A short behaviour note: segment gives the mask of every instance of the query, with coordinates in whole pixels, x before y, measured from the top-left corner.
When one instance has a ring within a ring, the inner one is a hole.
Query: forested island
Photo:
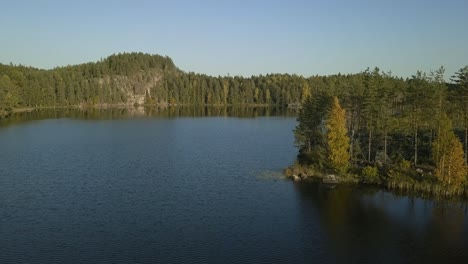
[[[467,141],[468,133],[468,67],[461,68],[451,79],[453,83],[447,84],[444,79],[444,67],[428,74],[418,72],[410,78],[404,80],[379,71],[379,69],[369,70],[359,74],[342,76],[338,75],[325,78],[327,85],[321,86],[314,86],[309,97],[303,102],[298,119],[298,125],[294,132],[299,152],[296,164],[286,169],[286,174],[298,180],[307,178],[320,179],[329,174],[337,174],[341,182],[355,182],[381,185],[402,191],[417,192],[434,195],[451,196],[468,195]]]
[[[287,175],[299,175],[303,178],[311,178],[332,173],[339,175],[341,180],[385,185],[391,188],[416,190],[440,194],[467,194],[468,112],[468,66],[461,69],[452,77],[450,83],[445,80],[443,67],[429,74],[418,72],[409,78],[394,77],[390,72],[383,72],[377,68],[354,74],[342,74],[308,77],[286,74],[272,74],[248,77],[234,76],[213,76],[181,71],[169,57],[139,53],[122,53],[110,56],[97,62],[56,68],[47,70],[19,65],[0,65],[0,118],[16,111],[45,108],[94,108],[127,107],[136,105],[159,106],[269,106],[300,108],[297,127],[294,131],[299,152],[297,163],[286,170]]]

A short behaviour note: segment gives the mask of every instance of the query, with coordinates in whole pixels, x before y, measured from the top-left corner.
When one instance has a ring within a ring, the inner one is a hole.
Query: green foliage
[[[12,108],[17,106],[19,102],[18,94],[16,85],[13,83],[8,75],[3,75],[0,79],[0,109],[4,109],[8,110]]]
[[[362,182],[385,183],[393,188],[408,189],[415,188],[432,192],[443,193],[441,182],[447,187],[447,193],[455,194],[467,187],[468,125],[468,67],[461,69],[454,78],[454,84],[447,84],[444,80],[444,67],[428,74],[420,72],[405,80],[382,72],[378,68],[355,75],[336,75],[324,77],[310,77],[308,83],[310,91],[302,89],[302,95],[306,94],[298,119],[298,124],[294,132],[299,151],[298,160],[302,165],[312,165],[319,170],[325,171],[331,167],[335,172],[339,167],[330,162],[330,150],[336,150],[333,143],[328,143],[330,133],[325,133],[324,124],[331,105],[330,100],[333,96],[340,97],[340,104],[346,111],[344,124],[349,138],[349,155],[352,167],[351,172],[364,167],[361,176]],[[337,129],[328,127],[328,131],[336,133]]]
[[[299,114],[298,121],[298,125],[294,131],[296,140],[296,145],[300,148],[299,160],[301,163],[310,164],[314,164],[320,168],[325,168],[327,154],[325,129],[324,124],[325,118],[329,111],[331,103],[331,97],[324,92],[320,92],[315,95],[307,97]]]
[[[322,176],[321,174],[317,172],[313,166],[307,165],[303,165],[296,163],[291,166],[287,168],[284,170],[284,174],[288,177],[292,177],[295,175],[304,178]]]
[[[403,159],[399,162],[399,164],[398,165],[400,169],[405,170],[409,170],[411,168],[411,164],[410,161]]]
[[[361,174],[361,181],[367,183],[375,184],[380,183],[380,181],[379,172],[377,167],[369,166],[367,166],[363,168]]]

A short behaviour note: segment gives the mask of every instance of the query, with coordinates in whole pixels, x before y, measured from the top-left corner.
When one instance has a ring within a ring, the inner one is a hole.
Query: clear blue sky
[[[113,53],[137,51],[170,56],[181,70],[217,75],[245,75],[272,73],[294,73],[306,75],[360,72],[367,67],[377,66],[386,71],[391,70],[395,75],[410,76],[418,70],[429,71],[443,65],[447,70],[447,76],[468,63],[468,0],[356,0],[337,1],[289,0],[285,1],[261,0],[158,1],[50,0],[2,1],[0,8],[0,62],[30,65],[41,68],[49,68],[98,60]]]

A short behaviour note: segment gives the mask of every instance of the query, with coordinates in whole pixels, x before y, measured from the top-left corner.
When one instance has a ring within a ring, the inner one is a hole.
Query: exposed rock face
[[[146,103],[146,96],[151,96],[151,88],[157,86],[163,77],[163,73],[158,70],[141,72],[140,72],[131,76],[124,76],[120,75],[109,77],[108,75],[104,78],[99,79],[98,83],[102,86],[108,86],[115,85],[118,90],[126,97],[126,105],[142,105]]]

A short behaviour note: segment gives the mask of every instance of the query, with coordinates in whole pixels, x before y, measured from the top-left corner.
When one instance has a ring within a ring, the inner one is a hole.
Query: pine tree
[[[300,150],[299,159],[300,163],[313,164],[318,168],[323,169],[326,162],[326,155],[325,150],[326,144],[326,140],[324,131],[323,122],[330,107],[332,98],[325,93],[317,93],[312,97],[308,97],[301,108],[298,119],[298,125],[294,131],[295,135],[296,143]]]
[[[380,88],[382,80],[379,69],[375,68],[371,73],[368,68],[364,73],[365,79],[366,95],[364,98],[363,107],[363,116],[366,124],[368,135],[367,158],[369,162],[371,161],[372,145],[373,139],[375,136],[375,131],[379,123],[379,106],[383,103],[379,100],[378,91]]]
[[[336,172],[341,173],[345,173],[348,169],[350,157],[348,150],[349,150],[349,137],[347,136],[346,121],[346,111],[340,107],[338,98],[333,96],[333,102],[331,110],[328,117],[326,125],[327,131],[327,143],[328,157],[329,167]]]

